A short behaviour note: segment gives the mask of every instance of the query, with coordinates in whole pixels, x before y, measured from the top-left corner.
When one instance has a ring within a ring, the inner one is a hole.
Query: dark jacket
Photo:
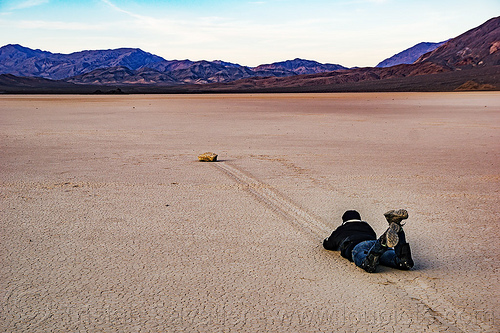
[[[348,221],[343,224],[333,231],[330,237],[326,238],[323,243],[324,248],[328,250],[339,251],[340,249],[342,257],[346,258],[352,261],[352,249],[361,242],[367,240],[376,240],[376,233],[368,223],[363,221]]]

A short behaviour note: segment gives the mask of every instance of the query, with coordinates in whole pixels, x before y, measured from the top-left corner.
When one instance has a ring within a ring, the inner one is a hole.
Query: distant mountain
[[[178,83],[185,84],[202,84],[218,82],[230,82],[239,79],[254,76],[256,75],[247,67],[232,64],[226,65],[214,62],[204,61],[198,61],[186,68],[174,70],[168,73],[174,77]]]
[[[282,77],[308,73],[317,73],[345,68],[339,65],[323,64],[313,61],[298,59],[260,66],[252,68],[220,60],[212,61],[168,60],[135,48],[124,48],[109,50],[82,51],[69,54],[61,54],[38,50],[34,50],[18,45],[11,44],[0,48],[0,74],[11,74],[24,77],[37,77],[55,80],[66,80],[73,83],[84,84],[108,84],[112,85],[131,84],[156,84],[160,85],[201,84],[220,82],[227,82],[250,77]]]
[[[120,91],[114,87],[87,85],[78,84],[78,85],[63,81],[58,81],[34,77],[21,77],[10,74],[0,74],[0,93],[43,94],[51,93],[64,94],[89,94],[98,92],[99,89],[101,93],[116,93]]]
[[[303,87],[314,87],[338,85],[357,83],[367,81],[377,81],[397,78],[399,79],[414,76],[450,72],[451,70],[442,66],[429,62],[416,65],[410,65],[404,64],[386,68],[378,68],[374,67],[358,68],[328,72],[316,74],[300,75],[290,77],[274,78],[260,78],[256,77],[243,79],[217,86],[217,89],[223,88],[230,89],[234,88],[238,89],[242,88],[260,90],[280,88],[285,89]],[[210,87],[203,87],[208,89]]]
[[[53,88],[54,86],[59,87],[67,87],[69,83],[56,81],[41,78],[29,77],[21,77],[15,76],[11,74],[0,74],[0,85],[21,88],[29,88],[41,86],[45,85]]]
[[[213,60],[215,61],[211,61],[216,64],[221,65],[228,67],[241,67],[241,65],[233,63],[227,62],[220,60]]]
[[[462,34],[457,37],[450,40],[446,43],[433,51],[422,55],[415,63],[431,62],[454,69],[462,69],[480,66],[500,65],[500,16],[491,19],[481,25]]]
[[[11,74],[21,76],[29,76],[46,78],[55,80],[64,79],[69,77],[86,73],[96,69],[110,67],[124,66],[133,70],[148,66],[148,65],[166,62],[166,60],[162,58],[138,49],[124,48],[111,50],[89,51],[84,51],[68,54],[60,54],[37,50],[33,50],[19,45],[6,45],[0,49],[0,74]]]
[[[419,57],[426,53],[434,50],[445,43],[446,41],[437,43],[426,42],[418,43],[412,47],[407,49],[388,58],[376,65],[376,67],[389,67],[401,64],[411,64],[415,62]]]
[[[170,75],[148,68],[143,68],[135,70],[130,69],[124,66],[114,67],[97,69],[89,73],[81,74],[67,79],[64,81],[79,84],[107,85],[112,86],[128,84],[145,84],[168,85],[172,85],[177,84],[177,81]]]
[[[281,62],[276,62],[271,64],[259,65],[253,69],[257,71],[262,70],[280,70],[289,71],[294,73],[298,75],[305,74],[313,74],[332,71],[339,70],[343,70],[348,68],[337,64],[323,64],[315,61],[307,60],[297,58],[293,60],[289,60]]]
[[[190,60],[175,60],[167,61],[169,60],[165,60],[155,63],[148,64],[147,67],[161,72],[169,72],[175,70],[188,68],[194,64],[194,62]]]
[[[247,67],[236,65],[224,65],[216,62],[202,61],[193,62],[189,61],[175,62],[167,66],[168,70],[163,71],[145,67],[136,70],[132,70],[124,66],[97,69],[88,73],[82,74],[65,79],[65,81],[77,84],[98,84],[114,86],[127,85],[155,85],[164,86],[188,84],[205,84],[212,83],[231,82],[240,79],[259,76],[262,77],[281,77],[295,75],[293,72],[277,70],[253,70]],[[166,67],[157,65],[153,67],[162,69]]]

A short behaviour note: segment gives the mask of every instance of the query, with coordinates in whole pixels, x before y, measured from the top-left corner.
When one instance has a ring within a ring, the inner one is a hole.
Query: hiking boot
[[[379,254],[369,253],[362,262],[361,267],[363,269],[367,272],[370,273],[374,273],[376,270],[380,256]]]
[[[404,243],[399,250],[397,254],[399,261],[400,270],[401,269],[408,270],[412,268],[414,266],[414,262],[411,257],[411,254],[410,247],[409,243]]]
[[[400,209],[398,210],[391,210],[385,213],[384,215],[389,224],[394,223],[398,224],[400,226],[404,225],[400,223],[404,220],[408,218],[408,212],[404,209]]]
[[[401,230],[401,226],[397,223],[391,222],[388,229],[386,231],[379,239],[382,246],[390,248],[395,246],[399,243],[399,238],[398,234]]]

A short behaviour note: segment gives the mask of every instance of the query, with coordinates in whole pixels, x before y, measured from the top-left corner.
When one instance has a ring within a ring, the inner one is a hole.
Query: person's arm
[[[337,238],[338,229],[337,229],[333,231],[330,237],[326,238],[323,242],[323,247],[328,250],[337,251],[339,250],[339,244]]]

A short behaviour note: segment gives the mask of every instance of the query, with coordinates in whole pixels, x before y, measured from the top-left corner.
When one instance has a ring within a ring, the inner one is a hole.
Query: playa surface
[[[434,93],[229,95],[43,96],[0,96],[0,310],[0,329],[7,332],[230,332],[498,332],[500,300],[499,192],[500,93]],[[417,265],[409,272],[380,267],[375,274],[366,273],[334,252],[323,250],[321,242],[339,225],[343,211],[356,208],[380,235],[387,227],[383,212],[405,207],[410,215],[405,229]],[[209,151],[219,153],[219,162],[197,162],[197,155]]]

